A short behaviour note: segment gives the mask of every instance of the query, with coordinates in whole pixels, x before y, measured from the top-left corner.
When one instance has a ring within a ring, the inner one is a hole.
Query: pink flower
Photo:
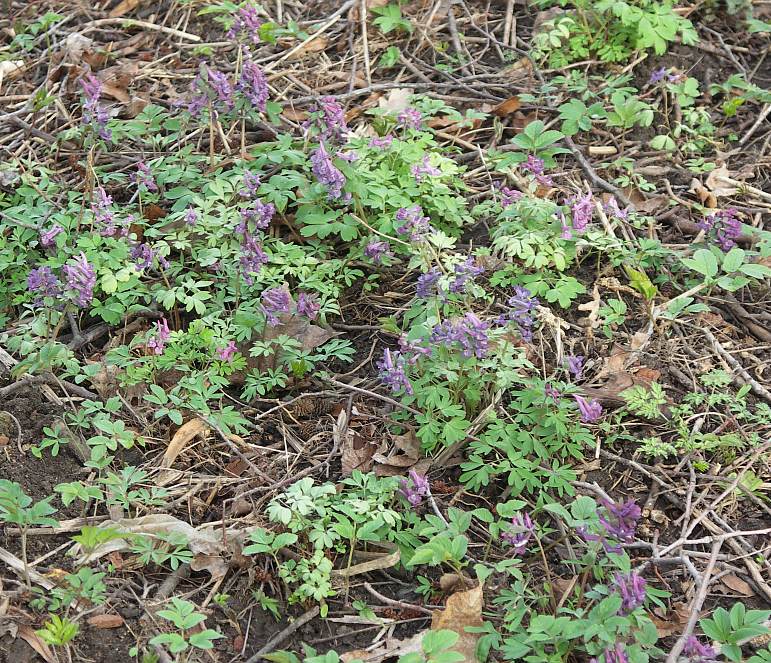
[[[586,423],[592,423],[596,421],[601,417],[603,409],[600,403],[595,398],[588,402],[581,395],[574,394],[574,398],[578,405],[582,421]]]
[[[237,351],[237,348],[235,342],[231,340],[224,348],[218,348],[217,351],[218,358],[222,361],[226,361],[231,364],[234,356]]]

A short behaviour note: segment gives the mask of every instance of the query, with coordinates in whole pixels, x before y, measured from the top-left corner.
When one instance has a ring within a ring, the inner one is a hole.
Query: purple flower
[[[217,349],[217,354],[218,358],[222,361],[227,361],[228,363],[232,363],[234,356],[237,351],[236,342],[231,339],[225,347]]]
[[[248,3],[247,5],[240,7],[231,27],[226,34],[227,39],[234,39],[243,34],[255,45],[260,42],[260,37],[259,30],[263,22],[259,17],[257,6]]]
[[[551,186],[553,183],[552,178],[544,174],[545,172],[544,161],[532,154],[529,154],[527,160],[520,166],[523,170],[532,174],[537,182],[545,186]]]
[[[252,201],[252,208],[241,208],[241,222],[236,228],[236,232],[245,232],[250,221],[258,229],[263,230],[267,229],[276,211],[275,205],[271,203],[264,203],[258,199]]]
[[[510,188],[505,186],[500,186],[501,201],[501,205],[504,209],[509,206],[517,202],[521,199],[523,194],[519,191]]]
[[[604,663],[629,663],[628,657],[625,651],[625,647],[623,643],[618,643],[612,648],[606,649],[604,653]]]
[[[630,543],[633,542],[635,529],[638,521],[641,515],[641,510],[634,500],[630,500],[621,503],[607,502],[602,502],[607,512],[607,516],[600,515],[599,519],[601,524],[609,535],[622,542]]]
[[[687,658],[690,663],[715,663],[718,653],[713,647],[701,643],[697,637],[692,635],[688,637],[684,646],[683,653]]]
[[[148,165],[142,161],[137,164],[137,172],[131,176],[131,180],[136,183],[139,189],[143,189],[150,192],[158,192],[158,187]]]
[[[559,404],[561,399],[561,394],[559,390],[551,384],[547,384],[544,388],[544,392],[545,396],[551,398],[555,404]]]
[[[514,547],[513,552],[516,555],[522,555],[526,550],[527,545],[534,533],[535,527],[529,515],[530,514],[516,515],[512,520],[512,529],[510,530],[501,532],[501,539],[510,545]]]
[[[588,402],[581,395],[574,394],[574,399],[576,400],[581,416],[581,420],[586,423],[592,423],[597,421],[602,415],[603,409],[600,403],[595,398]]]
[[[258,194],[258,190],[261,184],[261,175],[247,170],[243,172],[242,181],[242,187],[238,192],[240,197],[246,199],[254,199]]]
[[[592,220],[594,209],[593,195],[589,193],[584,196],[577,196],[570,201],[572,218],[572,230],[579,232],[584,230]]]
[[[449,288],[451,293],[459,293],[463,291],[468,281],[473,281],[475,277],[481,275],[485,271],[483,267],[476,265],[473,257],[469,256],[464,262],[454,266],[455,279],[450,284]]]
[[[306,317],[311,320],[314,320],[318,315],[320,308],[320,303],[316,295],[302,292],[298,296],[297,304],[296,307],[297,313]]]
[[[335,155],[335,157],[347,162],[352,163],[358,160],[359,156],[357,152],[353,150],[338,150]]]
[[[435,293],[437,284],[441,276],[441,271],[435,267],[425,273],[420,275],[417,280],[416,297],[421,298],[427,298]]]
[[[253,279],[251,275],[260,272],[261,266],[270,260],[255,237],[244,227],[240,252],[240,269],[245,282],[249,285],[253,284]]]
[[[513,322],[517,327],[520,335],[525,342],[530,342],[532,339],[532,331],[535,323],[534,312],[539,303],[538,299],[534,297],[528,289],[521,286],[514,286],[514,295],[507,300],[509,310],[498,318],[496,323],[503,326]]]
[[[714,240],[717,245],[726,253],[736,245],[736,241],[741,235],[741,223],[737,217],[738,211],[734,208],[727,208],[727,209],[716,212],[698,222],[698,227]]]
[[[655,84],[660,82],[664,79],[667,74],[667,69],[664,67],[654,70],[651,74],[649,80],[649,84]]]
[[[622,221],[627,221],[630,209],[627,207],[621,210],[615,197],[611,197],[608,202],[604,205],[604,209],[607,215]]]
[[[304,122],[303,126],[306,131],[318,134],[320,141],[343,145],[347,141],[346,135],[349,131],[342,106],[331,96],[320,97],[317,104],[312,107],[309,119]]]
[[[45,248],[49,248],[55,245],[55,237],[64,231],[63,227],[55,223],[49,230],[45,231],[40,230],[40,241],[41,245]]]
[[[168,341],[170,337],[170,331],[166,319],[162,318],[160,321],[156,321],[156,326],[154,335],[147,339],[146,343],[146,347],[151,350],[154,354],[159,355],[163,354],[166,341]]]
[[[233,87],[228,77],[225,73],[207,67],[208,83],[215,95],[217,101],[224,105],[225,109],[228,111],[232,110],[234,106]]]
[[[418,506],[422,502],[423,498],[430,496],[430,485],[428,479],[424,476],[417,474],[414,470],[410,470],[408,479],[403,478],[400,482],[400,488],[399,492],[402,494],[412,507]]]
[[[395,393],[403,389],[408,395],[413,393],[412,386],[406,374],[405,369],[409,362],[405,356],[399,351],[395,351],[392,353],[389,349],[385,349],[383,359],[377,363],[380,380]]]
[[[259,111],[264,113],[269,95],[268,84],[267,79],[261,68],[252,60],[247,57],[244,61],[240,77],[236,87],[253,106]]]
[[[431,347],[425,347],[421,345],[419,341],[408,341],[406,334],[399,337],[399,345],[400,351],[411,366],[417,363],[419,356],[429,356],[433,353]]]
[[[634,610],[643,605],[646,595],[645,589],[646,585],[645,579],[636,573],[631,573],[627,575],[616,573],[614,576],[615,589],[622,599],[620,614],[625,615],[631,614]]]
[[[158,255],[156,251],[148,244],[144,243],[140,243],[131,248],[130,255],[131,259],[134,260],[136,268],[140,270],[148,269],[152,267],[153,261],[157,259],[159,265],[164,269],[168,269],[170,266],[169,262],[162,256]]]
[[[89,263],[84,253],[81,252],[79,256],[74,259],[74,264],[66,264],[62,269],[67,281],[67,288],[72,292],[76,305],[82,308],[87,306],[93,298],[93,289],[96,283],[96,276],[93,268]]]
[[[111,140],[112,135],[110,130],[106,126],[109,116],[106,110],[98,104],[102,90],[102,83],[92,74],[88,71],[81,80],[81,84],[84,95],[84,101],[82,117],[83,124],[91,125],[101,138],[107,141]]]
[[[393,255],[389,242],[385,241],[371,241],[366,246],[364,250],[364,255],[372,260],[376,264],[382,264],[384,257],[392,257]]]
[[[342,189],[346,181],[345,176],[334,164],[322,142],[317,149],[311,154],[310,159],[312,166],[312,171],[318,182],[327,188],[328,196],[329,200],[335,200],[343,198]]]
[[[95,189],[95,200],[91,203],[91,208],[96,224],[100,225],[99,232],[102,237],[111,237],[116,235],[125,236],[128,234],[128,225],[125,221],[121,222],[116,219],[115,212],[110,208],[113,202],[111,198],[101,186]]]
[[[439,168],[435,167],[430,164],[430,159],[429,155],[425,155],[420,164],[414,164],[411,168],[411,174],[414,176],[417,183],[421,182],[425,176],[441,176],[441,171]]]
[[[27,289],[32,293],[38,294],[35,300],[35,305],[41,305],[43,297],[49,297],[58,298],[62,293],[62,287],[60,282],[50,267],[46,265],[33,269],[29,272],[27,280]]]
[[[414,205],[408,208],[400,208],[397,212],[395,216],[396,221],[400,224],[396,229],[397,233],[403,235],[409,233],[411,241],[418,241],[433,230],[428,217],[423,215],[422,207],[418,205]]]
[[[578,381],[581,377],[584,366],[585,357],[581,355],[570,355],[566,357],[566,363],[569,373]]]
[[[190,227],[195,226],[198,219],[198,215],[196,211],[191,207],[189,207],[186,212],[184,216],[184,220],[186,225]]]
[[[423,120],[422,115],[419,110],[412,107],[407,107],[398,114],[397,119],[397,124],[402,128],[419,130],[422,128]]]
[[[671,83],[675,84],[680,82],[684,77],[684,74],[676,72],[672,72],[674,73],[669,73],[667,76],[667,80]]]
[[[489,346],[489,339],[487,333],[489,324],[480,320],[474,313],[468,311],[462,319],[454,321],[446,320],[436,325],[432,330],[431,339],[432,343],[444,343],[450,350],[456,346],[460,346],[462,356],[469,358],[473,356],[483,358],[487,353]]]
[[[290,312],[291,295],[285,287],[273,287],[262,292],[261,299],[262,309],[266,316],[266,321],[269,326],[275,326],[279,324],[278,314]]]
[[[369,144],[370,148],[384,149],[388,149],[391,145],[393,141],[393,136],[389,134],[388,135],[381,137],[372,138]]]
[[[568,240],[572,239],[573,235],[571,227],[568,225],[567,221],[563,212],[557,212],[557,216],[560,222],[561,228],[561,239]]]

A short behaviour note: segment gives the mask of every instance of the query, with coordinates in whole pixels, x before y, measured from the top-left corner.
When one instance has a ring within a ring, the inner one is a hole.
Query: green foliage
[[[377,16],[373,22],[380,30],[384,35],[394,32],[412,33],[413,28],[412,23],[406,18],[402,14],[400,6],[394,2],[381,7],[373,7],[371,11]]]
[[[204,629],[189,633],[190,630],[204,622],[207,616],[196,611],[196,607],[193,603],[173,597],[171,601],[171,607],[157,611],[156,615],[170,622],[180,632],[162,633],[149,640],[150,645],[166,645],[172,654],[177,654],[185,651],[190,647],[201,650],[211,650],[214,646],[214,641],[224,637],[222,634],[212,629]]]
[[[771,610],[747,610],[742,602],[736,602],[729,612],[725,608],[719,607],[712,614],[711,618],[700,619],[699,623],[702,630],[709,638],[720,643],[720,651],[727,658],[732,661],[738,662],[742,660],[742,652],[739,644],[749,639],[769,633],[771,630],[765,623],[771,615]]]
[[[79,632],[79,627],[77,623],[68,619],[67,617],[61,617],[51,613],[49,621],[45,622],[43,628],[34,632],[47,644],[53,646],[65,646],[75,638]]]

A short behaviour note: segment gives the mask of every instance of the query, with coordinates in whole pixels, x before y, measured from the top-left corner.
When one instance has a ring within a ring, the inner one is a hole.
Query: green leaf
[[[714,278],[718,272],[718,264],[715,255],[710,251],[706,249],[699,249],[694,254],[692,258],[685,258],[682,262],[693,270],[703,275],[708,279]]]
[[[745,260],[746,252],[742,249],[738,247],[734,247],[723,257],[722,270],[729,274],[738,270]]]

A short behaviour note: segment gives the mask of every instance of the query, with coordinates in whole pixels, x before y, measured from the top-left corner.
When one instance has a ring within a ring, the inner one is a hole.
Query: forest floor
[[[254,661],[282,649],[272,660],[363,660],[694,661],[770,661],[771,555],[771,3],[623,2],[528,5],[520,0],[270,1],[259,4],[190,0],[7,1],[0,30],[0,661]]]

